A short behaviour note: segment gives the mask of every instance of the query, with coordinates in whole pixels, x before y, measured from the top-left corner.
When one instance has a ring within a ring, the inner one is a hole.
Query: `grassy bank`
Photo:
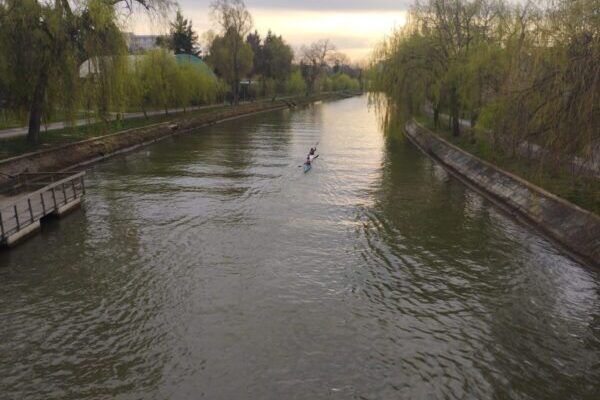
[[[221,110],[231,108],[231,106],[224,105],[222,106],[214,107],[167,115],[162,114],[153,116],[115,121],[94,123],[89,125],[68,128],[56,130],[43,131],[40,136],[41,140],[39,145],[33,146],[28,143],[25,136],[4,139],[0,139],[0,160],[26,153],[74,142],[105,135],[128,129],[137,128],[157,123],[169,121],[175,121],[179,119]]]
[[[27,124],[27,115],[19,117],[12,113],[8,112],[4,109],[0,109],[0,130],[6,129],[17,128],[22,127]],[[42,123],[48,123],[61,122],[69,118],[61,112],[56,112],[47,120]],[[74,119],[84,119],[94,114],[92,112],[80,111],[75,115]]]
[[[421,116],[416,119],[422,124],[456,146],[478,157],[520,177],[552,193],[600,216],[600,182],[592,177],[582,176],[574,176],[567,171],[560,171],[544,168],[540,163],[510,154],[495,146],[484,136],[474,134],[468,131],[463,132],[461,136],[457,137],[451,135],[450,129],[444,126],[435,130],[432,118]]]

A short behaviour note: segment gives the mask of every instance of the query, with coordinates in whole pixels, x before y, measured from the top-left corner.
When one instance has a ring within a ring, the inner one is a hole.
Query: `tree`
[[[0,25],[0,58],[10,59],[4,80],[8,91],[11,95],[10,106],[16,109],[26,109],[29,115],[28,141],[33,144],[38,144],[42,119],[54,111],[59,102],[66,114],[73,115],[76,110],[79,90],[78,79],[79,66],[86,60],[91,60],[95,64],[95,72],[100,76],[115,70],[116,61],[108,62],[106,57],[124,53],[125,44],[117,23],[118,17],[116,11],[117,7],[125,7],[132,11],[137,6],[148,11],[160,11],[170,6],[171,0],[86,0],[75,2],[64,0],[42,2],[35,0],[4,0],[2,10],[11,10]],[[102,97],[106,100],[109,93],[114,87],[107,86],[114,83],[114,79],[100,79],[97,84],[106,85]]]
[[[299,70],[292,73],[286,83],[286,93],[290,94],[295,95],[301,94],[306,92],[306,84],[303,78],[300,70]]]
[[[145,111],[146,108],[157,109],[162,108],[167,115],[169,107],[173,105],[173,101],[176,97],[176,91],[174,88],[180,80],[176,78],[177,70],[177,65],[173,56],[163,49],[156,49],[148,52],[136,65],[137,73],[142,86],[141,95],[141,103]]]
[[[233,98],[235,104],[239,104],[239,86],[241,77],[250,71],[252,64],[252,50],[249,45],[245,43],[244,39],[251,29],[253,25],[252,17],[247,9],[243,0],[217,0],[211,3],[211,11],[212,17],[221,28],[221,36],[220,40],[215,40],[211,49],[211,55],[216,62],[216,66],[223,72],[226,79],[232,86]],[[212,49],[216,41],[217,43],[216,49]],[[218,50],[218,54],[213,54],[213,50]]]
[[[487,42],[491,39],[489,34],[497,16],[496,4],[501,4],[501,0],[493,3],[486,0],[428,0],[423,3],[418,3],[410,10],[408,25],[395,33],[379,51],[384,55],[380,66],[390,75],[378,74],[379,85],[390,85],[389,89],[399,101],[399,105],[409,116],[417,112],[426,103],[434,109],[434,124],[438,125],[440,108],[445,106],[450,116],[452,133],[456,136],[460,136],[460,116],[468,104],[472,106],[472,119],[476,120],[481,105],[479,101],[485,89],[483,66],[470,62],[472,54],[479,48],[484,56]],[[475,69],[478,75],[474,81],[469,69]]]
[[[146,115],[148,109],[163,109],[167,114],[170,107],[183,107],[185,111],[188,106],[193,105],[212,103],[222,95],[222,86],[212,73],[199,65],[189,61],[177,62],[176,58],[168,51],[164,49],[155,49],[148,52],[143,56],[138,57],[127,73],[126,83],[129,106],[135,109],[141,109]]]
[[[332,65],[333,73],[336,73],[343,72],[344,67],[348,66],[350,64],[350,60],[347,55],[341,52],[333,52],[329,57],[329,61]]]
[[[562,165],[583,165],[597,161],[600,138],[600,71],[597,61],[600,57],[600,24],[597,0],[563,0],[516,2],[504,0],[427,0],[412,7],[406,26],[395,32],[378,47],[371,69],[374,87],[387,95],[394,108],[410,118],[425,106],[433,108],[434,120],[437,127],[441,110],[449,114],[453,135],[460,135],[460,115],[468,116],[476,136],[491,136],[491,143],[513,154],[523,154],[523,149],[537,148],[541,168],[550,161],[557,169]],[[576,163],[570,162],[577,156]],[[578,168],[571,168],[573,174]]]
[[[283,40],[282,36],[273,35],[271,31],[269,31],[267,36],[265,39],[262,51],[262,74],[267,78],[272,79],[281,87],[289,76],[292,68],[292,61],[294,56],[292,48]]]
[[[250,45],[254,53],[253,64],[251,75],[260,75],[262,82],[262,94],[265,95],[274,93],[277,89],[284,90],[285,82],[291,72],[292,61],[294,56],[292,48],[286,44],[282,37],[274,35],[270,30],[263,42],[257,31],[247,36],[246,42]]]
[[[253,52],[253,66],[250,72],[251,76],[262,74],[264,69],[263,62],[263,48],[262,39],[257,31],[254,32],[247,35],[246,42],[251,48]]]
[[[317,82],[322,75],[327,64],[328,56],[335,50],[335,46],[327,39],[318,41],[312,44],[308,47],[302,47],[302,67],[303,75],[307,81],[307,90],[311,93],[315,92]]]
[[[176,14],[175,21],[171,22],[170,37],[170,47],[174,50],[175,54],[196,54],[195,47],[197,45],[198,37],[197,33],[193,29],[191,20],[184,19],[184,18],[179,9]]]
[[[236,52],[232,52],[232,43],[238,40],[230,36],[237,36],[231,31],[222,36],[216,36],[210,47],[210,54],[208,61],[213,67],[216,73],[224,79],[230,86],[233,97],[233,101],[236,105],[239,101],[239,91],[240,77],[245,76],[251,71],[253,55],[251,48],[247,43],[242,42]]]

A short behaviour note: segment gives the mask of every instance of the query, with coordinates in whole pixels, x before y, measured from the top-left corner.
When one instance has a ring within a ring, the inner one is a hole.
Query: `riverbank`
[[[328,93],[322,95],[271,101],[248,103],[237,106],[225,106],[172,117],[161,116],[156,119],[122,121],[122,123],[129,124],[128,129],[112,130],[121,125],[104,125],[105,129],[99,133],[92,131],[92,136],[82,139],[76,132],[70,135],[66,132],[56,131],[42,136],[50,148],[11,157],[0,161],[0,186],[5,186],[11,184],[12,178],[23,173],[58,171],[83,165],[160,140],[171,135],[184,133],[200,127],[248,115],[308,104],[315,101],[342,98],[354,95],[347,93]],[[57,146],[55,141],[61,139],[65,141]],[[3,147],[6,141],[2,141]],[[18,151],[18,147],[12,150]]]
[[[469,185],[475,188],[517,218],[531,223],[575,255],[598,266],[600,265],[600,217],[543,189],[472,154],[452,144],[418,122],[412,121],[405,126],[405,134],[419,148],[446,167],[449,171]]]
[[[462,121],[462,134],[456,138],[450,131],[448,125],[444,124],[436,128],[430,115],[416,116],[417,121],[449,142],[473,155],[514,174],[568,201],[600,216],[600,177],[592,164],[583,169],[580,160],[562,160],[561,165],[554,162],[544,162],[540,158],[543,150],[536,145],[521,146],[512,153],[507,152],[503,147],[492,144],[489,135],[473,130]],[[445,116],[441,114],[440,119],[447,121]]]
[[[192,117],[219,110],[230,108],[232,106],[222,105],[215,105],[196,109],[192,109],[185,112],[173,112],[165,115],[164,111],[160,114],[151,114],[146,118],[142,116],[140,117],[82,124],[74,126],[55,129],[44,130],[40,136],[40,143],[37,145],[31,145],[27,140],[26,136],[20,134],[16,136],[0,137],[0,160],[25,154],[48,149],[71,143],[132,129],[175,120]]]
[[[111,124],[117,124],[132,120],[140,120],[140,121],[166,117],[171,118],[178,114],[194,113],[226,106],[224,103],[199,106],[195,106],[184,108],[175,108],[164,110],[149,110],[145,112],[141,111],[118,113],[110,113],[105,120],[98,119],[91,113],[86,113],[82,111],[76,120],[71,122],[65,122],[65,119],[59,116],[42,125],[42,137],[52,133],[54,131],[63,131],[66,133],[76,133],[83,134],[105,128]],[[20,123],[15,126],[3,126],[0,122],[0,140],[3,140],[27,136],[28,130],[28,126],[22,126]],[[26,144],[26,140],[22,141]]]

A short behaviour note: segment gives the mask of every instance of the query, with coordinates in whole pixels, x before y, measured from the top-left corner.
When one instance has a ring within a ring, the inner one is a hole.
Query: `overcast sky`
[[[371,48],[395,27],[404,24],[405,13],[412,0],[312,0],[288,1],[266,0],[247,0],[246,4],[253,16],[256,29],[264,36],[270,28],[275,34],[281,34],[296,50],[302,45],[321,39],[330,38],[340,51],[346,52],[354,61],[360,61],[368,56]],[[200,34],[214,27],[208,16],[209,0],[178,0],[184,16],[192,19],[196,31]],[[135,18],[130,24],[136,33],[154,34],[163,33],[165,28],[159,23],[150,23],[140,18]]]

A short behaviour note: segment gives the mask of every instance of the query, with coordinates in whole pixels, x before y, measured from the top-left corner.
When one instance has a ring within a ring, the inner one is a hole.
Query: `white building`
[[[159,35],[137,35],[130,32],[124,33],[129,53],[132,54],[138,53],[157,48],[159,47],[158,41],[163,36]]]

